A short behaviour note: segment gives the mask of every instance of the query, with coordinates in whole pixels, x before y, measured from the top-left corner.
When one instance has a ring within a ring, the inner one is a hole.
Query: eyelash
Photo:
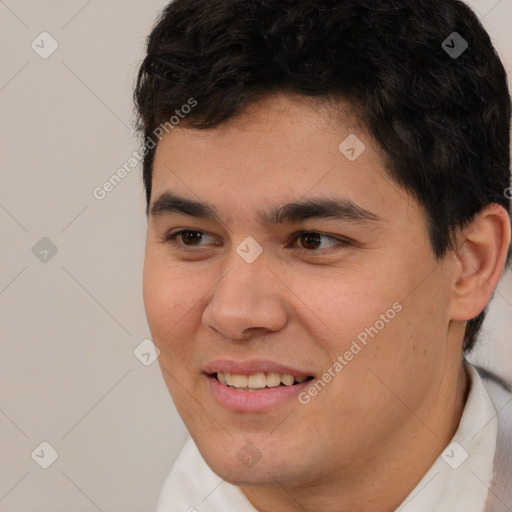
[[[348,246],[353,245],[353,242],[346,238],[329,235],[316,231],[300,231],[292,235],[292,242],[296,242],[301,236],[308,235],[318,235],[321,237],[326,238],[338,243],[338,247],[331,247],[323,250],[321,249],[313,249],[297,248],[301,251],[309,253],[317,253],[321,252],[323,253],[340,250],[345,248]],[[195,251],[194,247],[201,247],[192,245],[188,246],[177,241],[178,237],[186,233],[198,233],[202,235],[207,233],[198,230],[188,229],[183,229],[176,232],[170,232],[164,236],[163,242],[170,243],[175,246],[186,251]]]

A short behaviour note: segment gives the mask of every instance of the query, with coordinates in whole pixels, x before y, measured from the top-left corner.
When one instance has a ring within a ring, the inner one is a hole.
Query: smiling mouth
[[[299,384],[314,378],[313,376],[303,377],[298,377],[288,374],[280,374],[275,372],[251,374],[251,375],[234,374],[219,372],[215,372],[211,376],[217,379],[220,383],[225,385],[230,388],[242,391],[247,391],[251,392],[264,390],[269,388],[288,387]]]

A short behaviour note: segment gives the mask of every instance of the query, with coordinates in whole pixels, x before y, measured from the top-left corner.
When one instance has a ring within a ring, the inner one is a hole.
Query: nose
[[[210,299],[203,312],[202,319],[203,325],[227,338],[238,340],[243,340],[253,336],[278,331],[286,325],[288,317],[286,305],[286,287],[266,263],[263,253],[255,262],[247,263],[234,252],[227,270],[214,288]]]

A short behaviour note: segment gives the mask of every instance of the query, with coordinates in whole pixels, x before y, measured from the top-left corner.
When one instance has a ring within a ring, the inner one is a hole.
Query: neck
[[[456,375],[450,379],[444,379],[432,394],[422,410],[411,412],[410,420],[393,438],[383,442],[378,452],[371,455],[371,464],[364,465],[364,472],[356,473],[345,469],[336,475],[330,475],[328,482],[317,482],[309,486],[282,485],[278,482],[273,486],[241,486],[242,491],[255,508],[260,512],[271,512],[278,510],[285,512],[323,511],[328,512],[391,512],[396,510],[406,499],[450,442],[458,427],[465,405],[469,381],[465,366],[461,363],[458,372],[448,372],[444,375]]]

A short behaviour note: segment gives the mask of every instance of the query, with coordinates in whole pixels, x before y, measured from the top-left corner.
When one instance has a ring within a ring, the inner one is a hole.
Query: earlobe
[[[509,214],[504,208],[496,204],[491,204],[484,208],[467,227],[462,230],[458,238],[460,247],[456,252],[457,266],[452,298],[451,315],[451,320],[467,321],[475,317],[482,311],[489,301],[496,287],[503,272],[510,243],[511,231]]]

